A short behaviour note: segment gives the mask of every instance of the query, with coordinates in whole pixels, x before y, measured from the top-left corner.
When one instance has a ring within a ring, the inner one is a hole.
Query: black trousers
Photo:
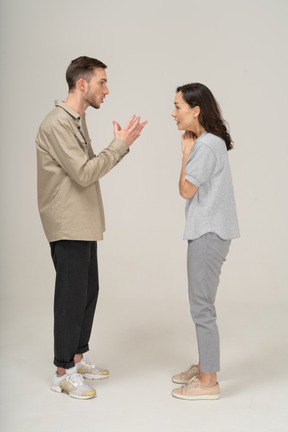
[[[61,367],[67,369],[74,366],[74,359],[75,354],[84,353],[89,350],[89,342],[98,295],[99,287],[98,276],[97,253],[97,242],[93,241],[79,241],[62,240],[50,243],[52,257],[56,272],[55,294],[54,301],[54,363],[57,367]]]

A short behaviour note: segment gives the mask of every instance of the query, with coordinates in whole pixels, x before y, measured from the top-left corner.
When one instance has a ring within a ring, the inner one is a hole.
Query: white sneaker
[[[93,363],[89,361],[85,354],[83,354],[83,356],[82,360],[75,364],[75,368],[76,368],[78,374],[81,374],[84,378],[91,379],[101,379],[108,378],[109,376],[109,370],[96,367]]]
[[[96,391],[93,387],[89,385],[84,383],[82,375],[77,373],[76,367],[74,367],[66,370],[66,374],[62,376],[58,376],[56,372],[54,376],[53,375],[52,381],[51,390],[61,393],[62,392],[66,392],[71,397],[79,399],[88,399],[93,397],[96,395]]]

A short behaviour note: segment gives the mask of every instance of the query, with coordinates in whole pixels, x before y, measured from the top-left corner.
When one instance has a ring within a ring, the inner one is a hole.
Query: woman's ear
[[[197,106],[193,108],[193,114],[194,118],[197,118],[200,114],[200,108],[201,107]]]

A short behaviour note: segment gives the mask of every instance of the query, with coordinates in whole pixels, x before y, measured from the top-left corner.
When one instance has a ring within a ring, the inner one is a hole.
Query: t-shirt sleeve
[[[206,183],[211,178],[216,162],[216,158],[213,152],[207,145],[201,144],[200,146],[192,150],[192,152],[187,162],[186,167],[186,172],[185,179],[191,183],[198,187],[202,184]]]

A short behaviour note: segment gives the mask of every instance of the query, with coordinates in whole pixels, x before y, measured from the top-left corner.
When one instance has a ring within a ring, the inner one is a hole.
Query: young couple
[[[69,91],[65,102],[56,101],[54,110],[50,112],[41,124],[36,139],[37,157],[38,205],[41,219],[46,236],[50,244],[51,253],[56,272],[54,307],[54,363],[57,369],[52,379],[51,389],[79,399],[87,399],[96,396],[96,390],[82,378],[101,379],[109,377],[109,371],[96,366],[88,360],[89,342],[98,295],[97,241],[102,240],[105,224],[99,179],[110,171],[129,151],[131,145],[140,135],[147,122],[142,122],[134,114],[123,128],[114,120],[114,138],[109,146],[96,155],[93,151],[85,119],[85,111],[90,106],[98,110],[109,92],[107,85],[106,65],[97,59],[82,56],[72,61],[65,73]],[[216,101],[210,90],[203,84],[195,83],[178,87],[172,114],[180,131],[184,131],[181,139],[183,157],[179,185],[180,194],[186,201],[186,223],[184,239],[188,240],[188,277],[191,314],[196,327],[200,362],[172,378],[175,383],[184,384],[172,392],[173,396],[184,399],[218,399],[220,394],[216,374],[220,370],[219,338],[214,304],[222,265],[225,260],[232,239],[238,237],[239,233],[233,189],[227,151],[232,149],[232,141]]]

